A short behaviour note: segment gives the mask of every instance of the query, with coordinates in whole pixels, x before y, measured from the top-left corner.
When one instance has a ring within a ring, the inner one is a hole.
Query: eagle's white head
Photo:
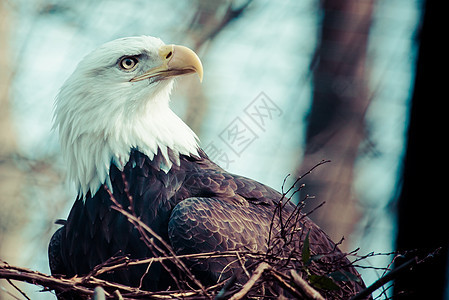
[[[185,46],[165,45],[160,39],[146,36],[119,39],[106,43],[86,56],[79,64],[73,73],[62,86],[55,103],[54,128],[58,128],[63,155],[68,164],[69,178],[74,181],[80,195],[86,195],[89,190],[94,195],[104,182],[110,186],[109,171],[111,161],[121,170],[128,161],[131,149],[137,149],[152,159],[159,149],[165,158],[164,168],[168,172],[174,162],[168,157],[168,149],[178,155],[198,155],[197,137],[189,127],[169,109],[169,98],[175,76],[196,72],[202,80],[202,65],[196,54]]]

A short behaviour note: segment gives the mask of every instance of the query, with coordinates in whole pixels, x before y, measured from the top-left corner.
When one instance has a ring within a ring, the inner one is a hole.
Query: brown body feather
[[[172,246],[177,254],[184,254],[241,249],[266,252],[273,214],[283,196],[273,189],[253,180],[228,173],[209,160],[201,150],[198,157],[180,156],[178,165],[173,165],[168,174],[161,169],[164,163],[161,155],[156,155],[152,161],[135,149],[130,155],[130,159],[122,172],[112,164],[110,174],[114,197],[124,208],[129,206],[129,195],[133,200],[133,208],[136,214],[159,235]],[[139,232],[130,224],[125,216],[111,208],[112,203],[108,192],[104,186],[93,196],[88,194],[85,201],[77,199],[64,226],[55,233],[49,247],[50,264],[52,273],[70,276],[87,274],[97,265],[120,253],[135,258],[153,257],[154,253],[142,242]],[[324,259],[324,263],[333,265],[333,269],[342,269],[353,274],[358,275],[349,262],[325,233],[306,216],[301,215],[299,226],[303,234],[288,247],[301,247],[306,233],[309,233],[310,249],[313,254],[331,254]],[[205,284],[211,284],[237,273],[240,263],[234,263],[229,259],[222,258],[199,261],[193,260],[187,262],[197,277]],[[143,281],[143,288],[155,291],[170,288],[175,288],[170,276],[161,265],[154,264]],[[107,279],[133,286],[138,286],[147,266],[140,266],[118,271],[104,276]],[[363,283],[351,282],[346,287],[353,292],[364,288]],[[294,211],[294,204],[288,203],[283,210],[285,216]],[[126,193],[125,183],[130,187]]]

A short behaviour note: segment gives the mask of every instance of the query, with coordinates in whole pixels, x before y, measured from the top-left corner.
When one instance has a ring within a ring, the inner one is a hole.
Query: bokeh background
[[[324,159],[332,161],[319,167],[301,181],[307,185],[295,196],[295,202],[311,195],[306,208],[310,210],[325,201],[326,203],[310,215],[336,242],[345,237],[340,247],[347,252],[358,248],[359,255],[377,253],[363,262],[360,271],[368,285],[385,273],[394,256],[385,254],[397,250],[399,210],[404,178],[404,169],[412,104],[426,3],[422,0],[269,1],[265,0],[128,1],[48,0],[0,0],[0,258],[9,263],[49,273],[46,251],[49,239],[56,229],[55,220],[66,218],[76,195],[72,185],[66,180],[65,163],[61,160],[57,134],[52,128],[53,103],[60,87],[84,55],[103,43],[123,36],[148,35],[160,37],[166,42],[185,45],[195,50],[203,62],[205,75],[202,85],[193,75],[180,78],[172,97],[172,108],[199,136],[203,147],[213,160],[229,171],[256,179],[279,190],[288,188],[296,178]],[[4,280],[0,280],[0,299],[25,299]],[[17,284],[32,299],[54,299],[53,294],[39,292],[39,287]],[[440,272],[439,296],[445,295],[445,257]],[[389,287],[377,292],[375,296],[386,300],[395,292]],[[230,129],[238,129],[242,134],[238,140],[230,138]],[[445,237],[440,243],[447,246]]]

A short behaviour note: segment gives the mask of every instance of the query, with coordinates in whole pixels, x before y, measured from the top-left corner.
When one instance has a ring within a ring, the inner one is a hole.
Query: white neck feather
[[[165,159],[164,171],[168,172],[173,164],[179,164],[179,160],[171,161],[168,154],[168,149],[177,156],[182,155],[198,155],[197,135],[168,107],[169,95],[171,88],[170,84],[148,99],[136,101],[133,105],[128,105],[123,110],[123,104],[116,99],[106,100],[99,106],[86,105],[86,103],[98,103],[98,101],[92,102],[87,99],[80,99],[78,103],[73,103],[69,105],[69,101],[76,101],[77,97],[70,97],[70,91],[61,90],[56,103],[55,112],[55,125],[59,130],[63,156],[68,164],[68,171],[70,179],[74,181],[80,196],[85,196],[89,190],[93,196],[102,184],[106,184],[112,189],[109,177],[110,164],[114,163],[119,169],[123,169],[129,159],[130,151],[136,149],[146,155],[151,159],[157,154],[159,149]]]

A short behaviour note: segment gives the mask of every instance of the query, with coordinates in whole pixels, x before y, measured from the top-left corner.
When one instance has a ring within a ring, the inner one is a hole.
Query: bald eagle
[[[176,77],[185,74],[196,73],[202,80],[203,68],[198,56],[191,50],[182,46],[164,44],[160,39],[148,36],[138,36],[118,39],[104,44],[83,58],[73,73],[63,85],[56,99],[53,127],[58,128],[62,154],[67,164],[69,178],[75,183],[78,195],[66,221],[54,234],[49,245],[49,260],[52,273],[70,277],[88,274],[93,268],[119,253],[135,258],[155,257],[155,252],[144,244],[140,234],[124,215],[112,208],[111,196],[124,207],[129,207],[131,197],[134,213],[179,254],[185,254],[242,249],[261,252],[266,251],[275,209],[282,198],[281,193],[254,180],[228,173],[210,160],[198,144],[198,137],[169,107],[170,94]],[[154,291],[176,288],[168,271],[155,263],[148,270],[143,266],[119,270],[103,276],[109,280]],[[299,229],[308,235],[311,253],[321,255],[332,253],[334,267],[359,276],[347,259],[323,231],[306,216],[301,216]],[[245,275],[235,271],[242,266],[223,257],[200,261],[186,261],[194,275],[206,285],[234,276],[241,281]],[[364,288],[361,280],[345,283],[352,291]],[[296,206],[287,202],[284,206],[285,213],[293,212]]]

